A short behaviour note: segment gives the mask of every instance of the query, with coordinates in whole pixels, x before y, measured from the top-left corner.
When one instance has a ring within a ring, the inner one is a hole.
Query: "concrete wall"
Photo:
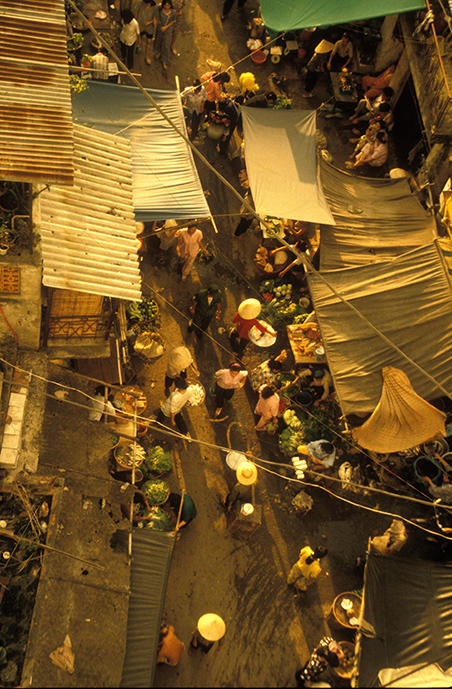
[[[376,73],[380,72],[390,65],[397,62],[403,50],[403,42],[394,37],[393,32],[398,19],[398,15],[391,15],[386,17],[385,16],[381,29],[381,41],[378,46],[375,62],[375,69]]]
[[[32,263],[23,263],[19,257],[11,257],[7,255],[0,260],[0,266],[16,266],[20,268],[20,295],[0,294],[0,303],[5,315],[18,337],[20,348],[39,349],[41,320],[41,268],[40,261]],[[0,342],[14,338],[0,314]]]

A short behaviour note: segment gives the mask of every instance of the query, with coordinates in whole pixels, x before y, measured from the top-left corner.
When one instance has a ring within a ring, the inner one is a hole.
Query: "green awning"
[[[425,9],[425,0],[370,0],[366,3],[362,0],[311,0],[261,0],[261,13],[264,23],[269,29],[278,32],[347,23],[420,9]]]

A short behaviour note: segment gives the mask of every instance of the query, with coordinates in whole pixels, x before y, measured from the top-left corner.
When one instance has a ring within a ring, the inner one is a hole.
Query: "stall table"
[[[356,86],[353,81],[353,87],[351,91],[346,93],[342,93],[340,86],[340,78],[343,74],[340,72],[330,72],[330,76],[333,93],[335,99],[337,103],[347,103],[352,104],[357,102],[358,98],[358,94]]]
[[[309,331],[313,331],[318,330],[318,325],[314,322],[288,325],[287,330],[288,337],[295,363],[318,364],[326,363],[326,356],[318,357],[315,352],[316,348],[322,344],[320,337],[313,339],[309,337]]]

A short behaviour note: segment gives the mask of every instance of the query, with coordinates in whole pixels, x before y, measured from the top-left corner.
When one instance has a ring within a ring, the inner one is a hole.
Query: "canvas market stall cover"
[[[261,0],[261,14],[265,25],[273,31],[278,32],[347,23],[425,8],[425,0],[371,0],[367,2],[360,0],[318,0],[314,2],[310,0]]]
[[[321,255],[320,272],[337,291],[350,302],[377,328],[448,390],[452,392],[452,298],[451,285],[440,249],[432,239],[433,233],[432,220],[422,208],[404,180],[395,182],[393,188],[390,180],[369,180],[357,179],[322,164],[322,181],[336,221],[336,227],[321,229],[320,251]],[[383,366],[394,366],[406,374],[416,393],[428,401],[445,394],[382,338],[326,286],[317,273],[312,273],[308,279],[327,357],[342,410],[346,413],[373,412],[381,396]],[[333,189],[324,183],[330,174],[335,176],[337,182]],[[341,201],[340,181],[343,187],[343,196]],[[413,249],[413,241],[421,244]]]
[[[136,219],[140,221],[210,217],[210,212],[201,185],[190,148],[137,88],[93,81],[88,88],[74,99],[73,112],[78,122],[102,131],[129,139],[132,152],[132,169],[133,197]],[[186,135],[186,130],[179,91],[147,89],[154,99],[179,129]]]
[[[357,687],[376,687],[384,685],[397,674],[408,674],[416,665],[425,664],[422,674],[424,682],[418,683],[416,675],[410,675],[390,686],[420,687],[452,686],[452,674],[445,675],[434,663],[439,663],[444,671],[452,667],[452,565],[417,559],[410,559],[398,556],[383,556],[370,552],[366,563],[363,610],[362,634],[360,640],[358,678]]]
[[[316,111],[265,109],[242,107],[246,167],[252,196],[258,214],[317,223],[334,224],[334,219],[329,208],[319,181],[316,148]]]

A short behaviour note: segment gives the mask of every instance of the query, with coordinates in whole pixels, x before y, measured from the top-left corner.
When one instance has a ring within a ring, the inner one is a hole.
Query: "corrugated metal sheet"
[[[54,182],[71,184],[73,179],[73,154],[72,111],[67,60],[64,0],[0,0],[0,179],[33,182]]]
[[[74,162],[75,170],[73,186],[52,186],[38,195],[40,210],[35,214],[41,235],[43,263],[43,285],[130,300],[141,300],[141,279],[137,252],[139,245],[136,235],[135,220],[132,202],[132,179],[130,145],[127,140],[74,124]]]
[[[126,650],[121,687],[149,687],[153,686],[161,620],[168,576],[175,539],[175,532],[161,532],[149,529],[135,529],[133,531],[131,578],[131,595],[129,601],[129,607]]]

